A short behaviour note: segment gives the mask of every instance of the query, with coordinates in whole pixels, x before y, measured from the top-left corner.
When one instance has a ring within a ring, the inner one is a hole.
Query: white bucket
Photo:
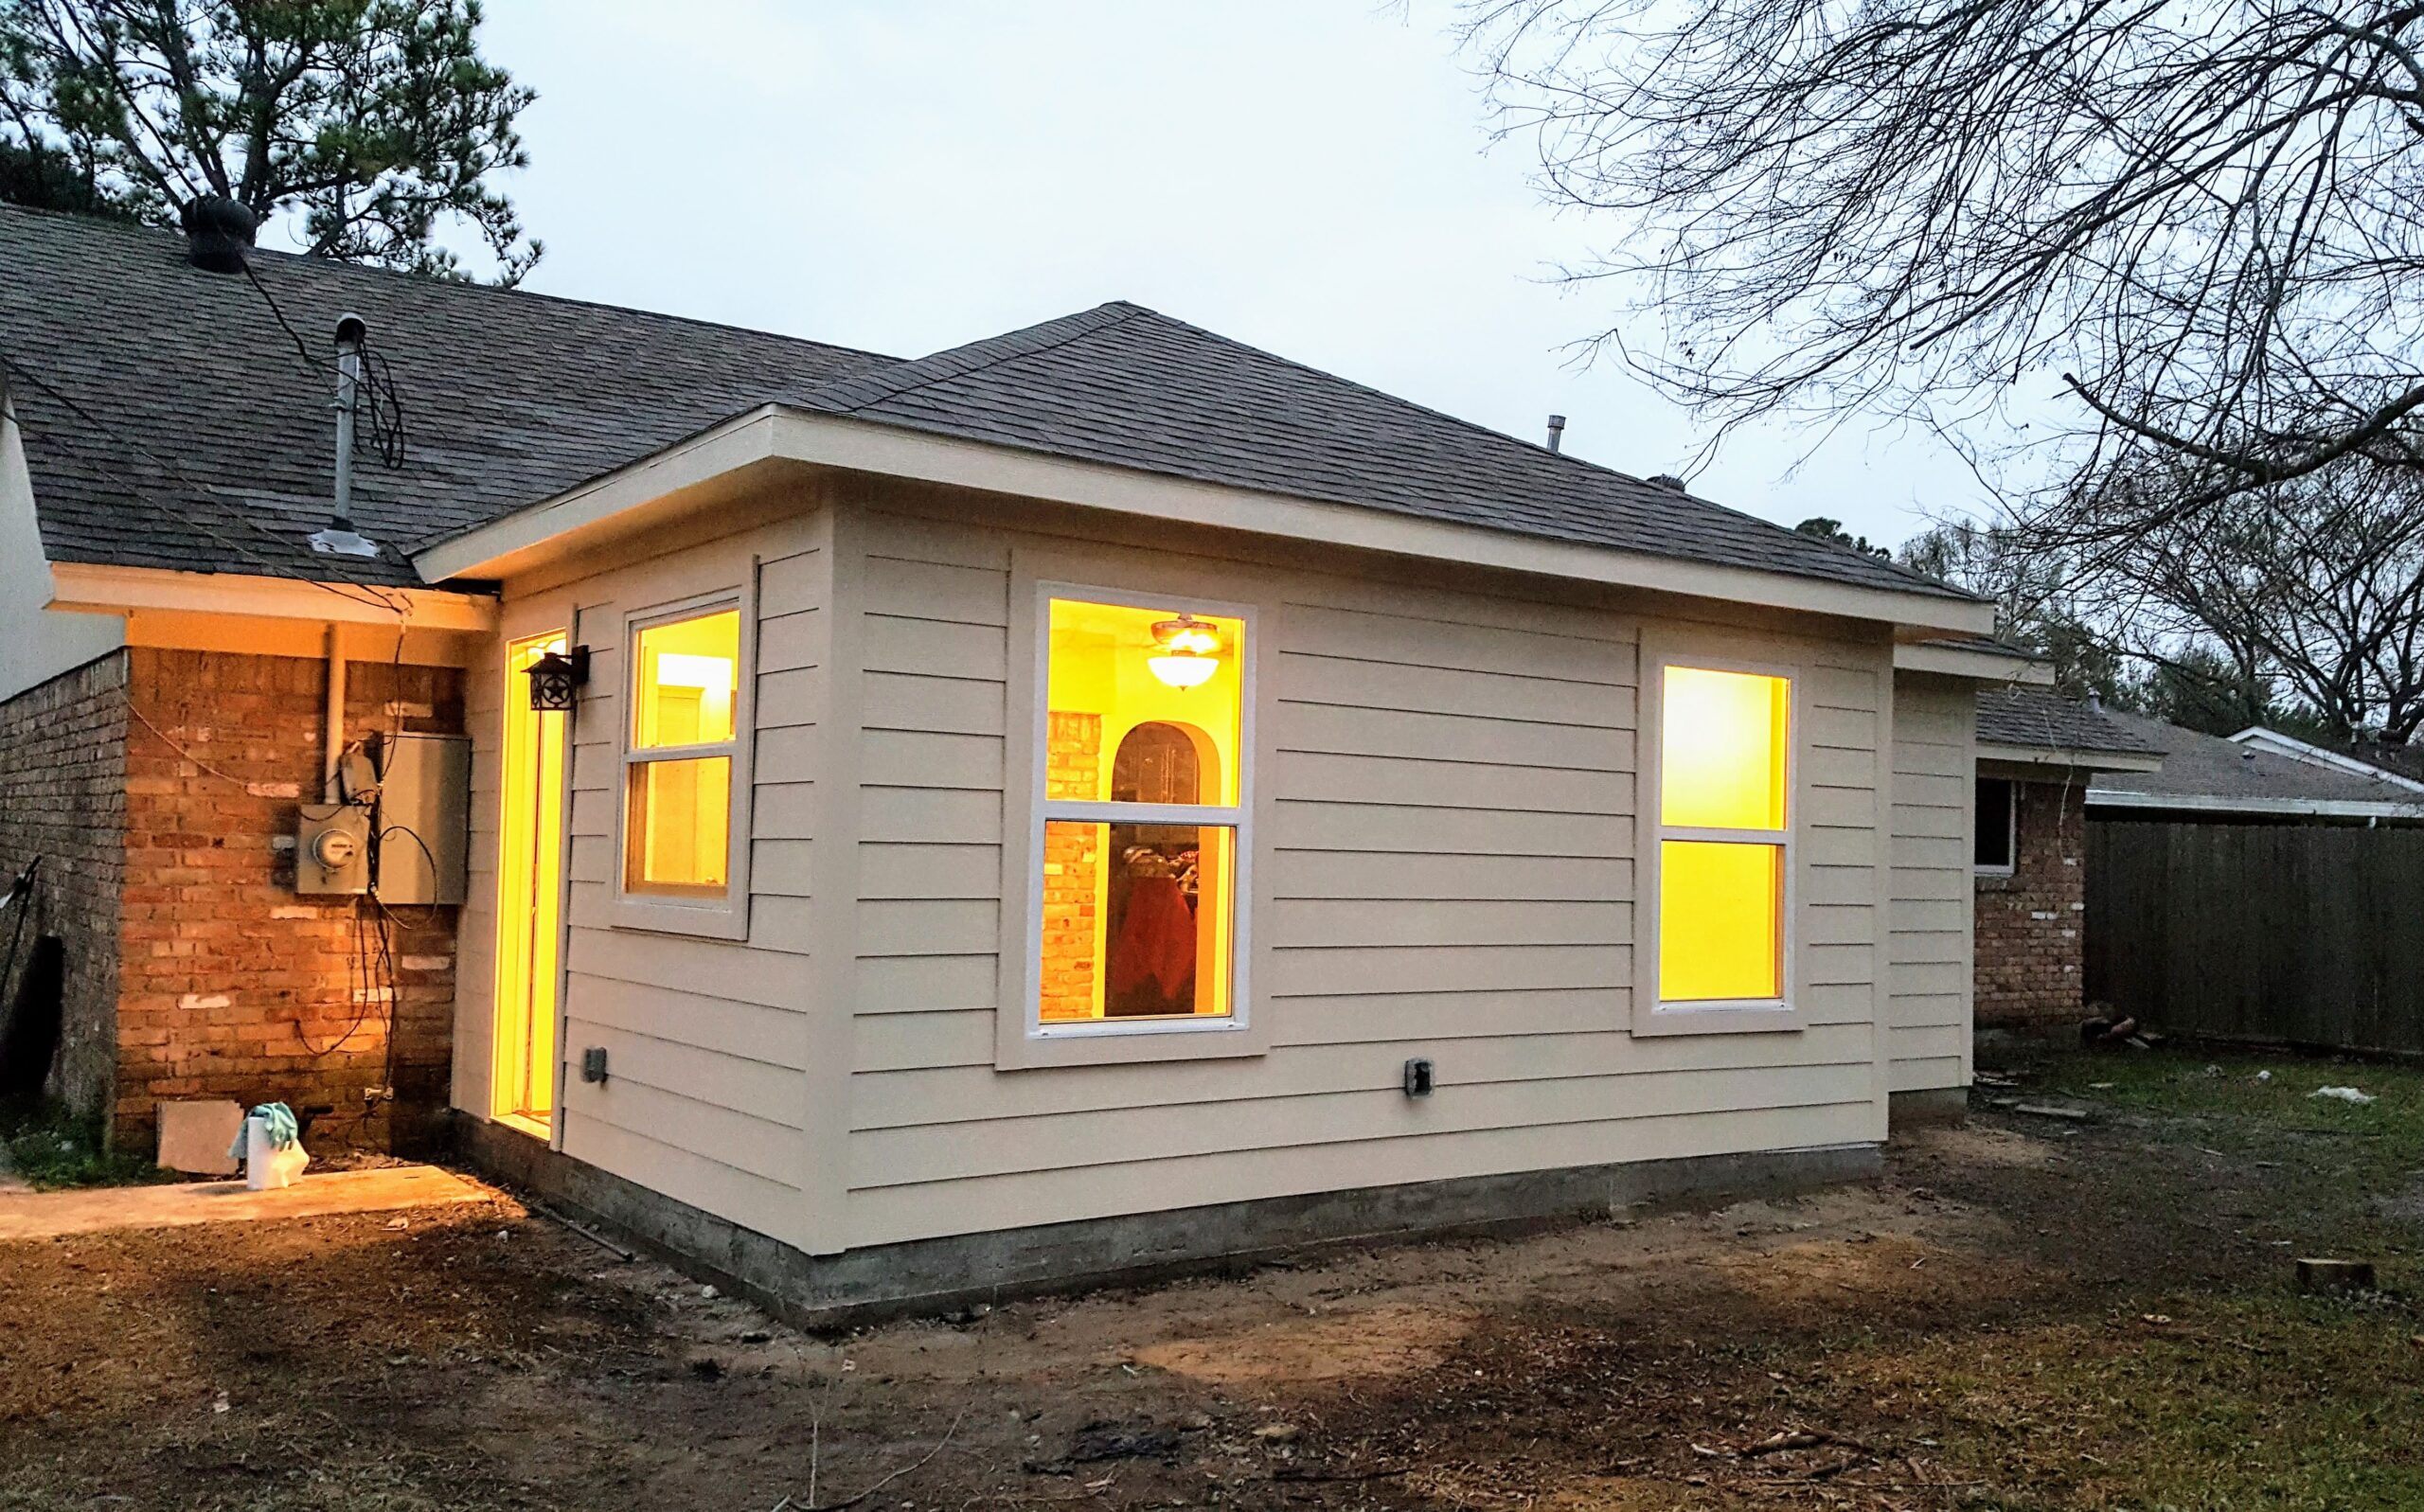
[[[299,1141],[282,1149],[275,1146],[269,1133],[269,1121],[258,1113],[247,1117],[245,1127],[245,1174],[248,1187],[253,1190],[277,1189],[291,1186],[308,1164],[309,1157]]]

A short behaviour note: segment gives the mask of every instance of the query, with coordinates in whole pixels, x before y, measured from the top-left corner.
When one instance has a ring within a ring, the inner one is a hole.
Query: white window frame
[[[1802,830],[1807,822],[1803,752],[1808,741],[1809,669],[1799,663],[1702,652],[1695,641],[1670,639],[1645,631],[1640,661],[1636,887],[1632,1031],[1637,1035],[1796,1031],[1805,1027],[1800,925]],[[1666,826],[1663,818],[1663,745],[1666,671],[1671,667],[1779,678],[1787,681],[1786,824],[1781,830]],[[1663,841],[1761,844],[1781,846],[1779,995],[1757,999],[1661,1001],[1660,928]]]
[[[2015,876],[2018,852],[2018,810],[2021,799],[2020,783],[2014,779],[1987,774],[1973,777],[1971,824],[1974,827],[1978,821],[1975,809],[1975,785],[1999,781],[2006,789],[2005,820],[2005,848],[2006,862],[1999,865],[1975,863],[1974,828],[1971,848],[1973,859],[1973,875],[1981,877],[2005,879]]]
[[[1003,943],[997,1065],[1002,1069],[1262,1054],[1269,1035],[1254,1010],[1257,724],[1263,619],[1257,606],[1186,589],[1180,573],[1116,571],[1107,581],[1042,575],[1024,562],[1013,578],[1010,731],[1025,742],[1007,762],[1004,917],[1017,936]],[[1041,1018],[1043,890],[1041,874],[1046,822],[1194,825],[1232,829],[1229,1011],[1224,1015],[1097,1020],[1046,1024]],[[1050,604],[1055,598],[1142,610],[1179,610],[1240,622],[1239,725],[1234,802],[1227,805],[1166,805],[1052,798],[1048,792]]]
[[[754,585],[746,582],[627,611],[620,615],[615,667],[618,675],[616,720],[616,781],[614,792],[613,924],[617,927],[739,940],[747,938],[751,753],[754,743],[756,620]],[[730,780],[725,888],[714,898],[629,888],[631,787],[636,769],[657,761],[728,756]],[[675,747],[637,748],[639,636],[646,630],[729,610],[740,615],[739,665],[731,739]]]

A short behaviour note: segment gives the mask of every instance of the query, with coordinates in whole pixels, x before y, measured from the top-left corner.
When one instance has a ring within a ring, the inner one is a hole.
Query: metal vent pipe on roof
[[[359,315],[348,312],[339,318],[334,338],[337,351],[336,443],[332,513],[330,526],[308,538],[314,552],[360,557],[376,557],[378,545],[354,530],[351,518],[353,458],[366,324]]]
[[[1548,416],[1545,447],[1552,453],[1561,452],[1561,441],[1566,423],[1566,416],[1554,413]]]

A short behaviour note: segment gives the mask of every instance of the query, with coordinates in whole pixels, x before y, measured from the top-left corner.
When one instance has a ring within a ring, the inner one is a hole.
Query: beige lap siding
[[[1970,1082],[1971,1041],[1972,823],[1975,696],[1969,683],[1904,672],[1896,677],[1888,1037],[1891,1089],[1897,1093],[1962,1088]]]
[[[555,604],[593,660],[574,727],[563,1032],[559,1047],[567,1068],[558,1127],[567,1154],[760,1232],[796,1242],[801,1231],[802,1130],[809,1037],[813,738],[821,707],[828,516],[814,512],[686,549],[643,554],[639,562],[521,596],[527,608]],[[624,615],[712,587],[745,584],[757,559],[756,667],[749,738],[755,742],[749,792],[738,814],[750,838],[748,938],[730,941],[620,925],[612,916],[617,871],[615,823],[621,790],[620,729],[628,711]],[[473,923],[480,988],[466,997],[456,1097],[469,1112],[487,1116],[494,933],[495,760],[502,677],[490,668],[479,696]],[[578,1066],[587,1047],[606,1049],[610,1077],[603,1085],[582,1082]],[[518,598],[508,583],[508,617]]]
[[[847,1175],[849,1243],[858,1245],[1247,1199],[1605,1162],[1831,1145],[1878,1138],[1875,1009],[1880,644],[1811,647],[1804,892],[1810,1027],[1801,1033],[1636,1040],[1631,1035],[1637,630],[1629,616],[1262,567],[1261,671],[1276,685],[1258,735],[1257,781],[1274,800],[1259,832],[1254,932],[1272,947],[1254,989],[1274,1039],[1263,1058],[998,1072],[995,1068],[996,951],[1026,946],[1005,923],[998,874],[1003,824],[1022,804],[1003,792],[1009,657],[1010,532],[877,514],[865,521],[864,804]],[[1417,1101],[1399,1090],[1404,1058],[1434,1058],[1439,1090]]]

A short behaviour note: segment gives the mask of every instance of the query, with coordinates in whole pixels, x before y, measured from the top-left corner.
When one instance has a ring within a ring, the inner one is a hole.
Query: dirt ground
[[[2424,1505],[2424,1309],[2410,1298],[2424,1240],[2424,1075],[2378,1069],[2159,1056],[2118,1071],[2089,1061],[2040,1073],[2020,1093],[2091,1109],[2086,1124],[2001,1110],[1897,1144],[1883,1183],[1788,1201],[1591,1224],[1522,1240],[1435,1243],[1265,1269],[1249,1277],[1007,1305],[986,1314],[811,1339],[647,1262],[629,1263],[515,1204],[0,1245],[0,1508],[465,1509],[1153,1508],[2351,1507]],[[2376,1258],[2385,1292],[2327,1302],[2295,1294],[2290,1259],[2319,1249]],[[2307,1097],[2325,1079],[2379,1088],[2368,1108]]]

